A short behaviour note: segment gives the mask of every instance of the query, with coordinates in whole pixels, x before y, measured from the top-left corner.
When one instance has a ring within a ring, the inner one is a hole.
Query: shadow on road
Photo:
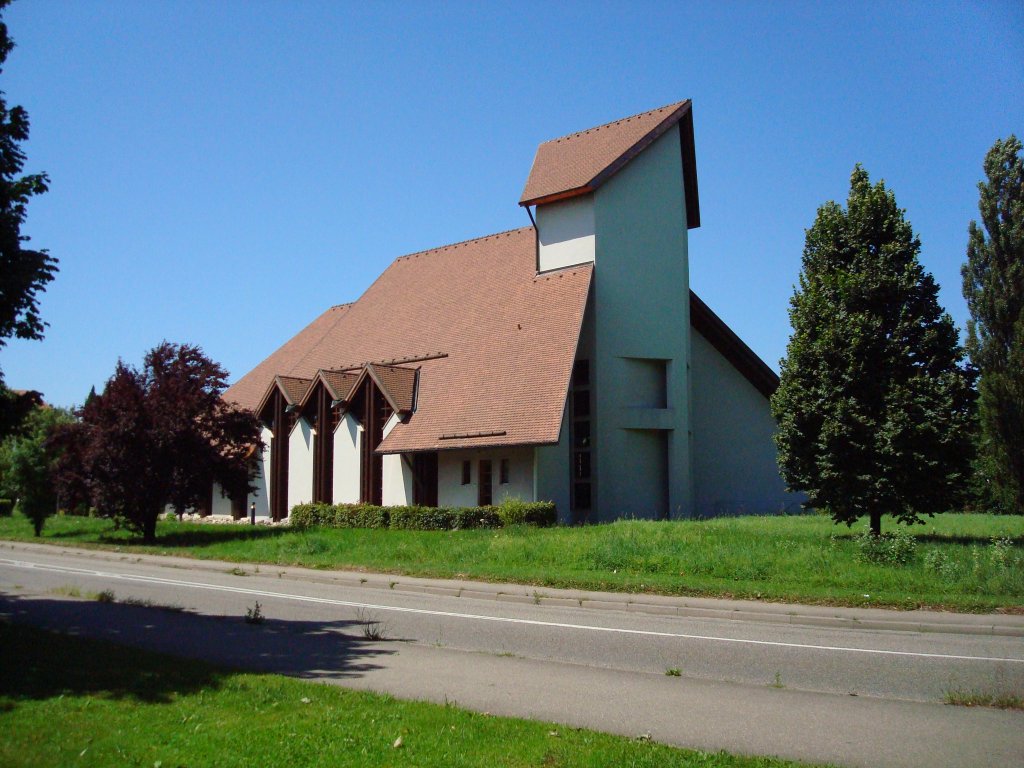
[[[27,624],[57,632],[211,662],[217,666],[283,674],[308,679],[341,679],[357,677],[380,667],[372,659],[396,652],[362,636],[366,624],[359,620],[295,621],[269,619],[250,625],[241,617],[217,617],[151,607],[84,600],[56,599],[0,594],[0,624]],[[26,652],[26,643],[34,645],[33,633],[18,632],[17,627],[0,627],[0,695],[21,698],[51,698],[65,692],[95,692],[118,698],[131,696],[145,701],[168,702],[170,695],[218,685],[223,673],[209,668],[183,676],[164,674],[139,660],[139,655],[119,648],[113,656],[135,658],[135,662],[96,666],[95,657],[84,651],[69,658],[65,654],[43,655]],[[21,663],[26,659],[40,659],[42,663]]]

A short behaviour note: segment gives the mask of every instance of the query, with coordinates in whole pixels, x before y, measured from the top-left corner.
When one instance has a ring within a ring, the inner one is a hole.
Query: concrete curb
[[[918,610],[904,611],[880,608],[856,608],[722,599],[588,591],[503,583],[425,578],[391,574],[336,570],[320,570],[289,566],[185,558],[5,540],[0,542],[0,551],[65,551],[107,562],[130,561],[190,570],[222,573],[235,569],[292,580],[359,587],[480,600],[634,612],[704,619],[747,621],[783,624],[887,631],[990,635],[1024,637],[1024,615],[1000,614],[967,614]]]

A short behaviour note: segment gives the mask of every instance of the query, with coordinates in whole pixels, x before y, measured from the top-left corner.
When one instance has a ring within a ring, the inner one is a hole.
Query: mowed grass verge
[[[421,576],[502,581],[541,586],[678,595],[721,596],[804,603],[903,608],[929,607],[969,612],[1024,611],[1024,517],[956,514],[943,514],[911,529],[917,544],[906,565],[887,565],[861,561],[855,535],[862,529],[836,526],[826,516],[762,517],[663,522],[626,521],[596,526],[453,531],[322,529],[303,531],[280,528],[160,522],[157,542],[152,546],[100,519],[57,517],[48,519],[41,542],[242,562],[375,571]],[[0,519],[0,538],[34,540],[28,520],[18,515]],[[897,525],[886,521],[888,531]]]
[[[300,768],[304,766],[436,766],[440,768],[512,766],[699,766],[703,768],[783,768],[800,764],[782,760],[680,750],[653,743],[538,722],[488,716],[449,706],[411,702],[271,675],[245,674],[105,643],[52,634],[29,627],[0,624],[0,765],[15,767],[68,765],[219,766]]]

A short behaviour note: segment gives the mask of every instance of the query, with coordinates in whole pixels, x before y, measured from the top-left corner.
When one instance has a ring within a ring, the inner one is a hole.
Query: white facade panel
[[[258,472],[252,483],[256,489],[248,495],[246,506],[246,514],[249,514],[250,505],[255,501],[257,517],[269,517],[270,513],[269,504],[269,483],[271,460],[269,447],[273,432],[264,426],[261,431],[261,437],[264,447],[258,463]]]
[[[224,494],[220,485],[214,482],[211,514],[218,515],[231,516],[232,512],[231,505],[231,500]]]
[[[595,223],[593,194],[537,206],[536,217],[538,240],[538,265],[541,272],[579,264],[595,262]]]
[[[333,499],[335,503],[358,503],[360,495],[360,450],[363,431],[357,420],[350,414],[346,414],[339,424],[334,434],[333,479]]]
[[[382,505],[387,506],[401,506],[413,504],[413,484],[411,468],[400,454],[389,454],[382,457]],[[383,428],[382,434],[385,438],[399,422],[398,416],[393,414]]]
[[[313,433],[309,424],[303,419],[299,419],[289,436],[288,507],[290,515],[291,508],[298,504],[311,502],[313,495]]]
[[[459,507],[472,507],[478,505],[479,481],[479,460],[490,460],[492,468],[492,503],[498,505],[506,498],[534,502],[534,447],[512,447],[507,448],[454,451],[443,451],[438,454],[438,502],[440,506]],[[501,463],[503,459],[508,461],[509,474],[508,483],[500,483]],[[470,483],[462,485],[462,469],[464,461],[470,461]]]

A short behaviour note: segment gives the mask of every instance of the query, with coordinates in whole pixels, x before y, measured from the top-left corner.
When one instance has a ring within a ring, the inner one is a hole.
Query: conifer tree
[[[781,383],[771,402],[779,428],[776,437],[782,475],[791,490],[806,492],[809,506],[830,512],[835,522],[849,525],[867,514],[873,534],[880,534],[883,513],[907,524],[921,522],[920,516],[948,510],[959,503],[969,469],[973,395],[954,324],[938,303],[936,283],[918,261],[920,242],[884,182],[871,185],[867,172],[859,164],[853,171],[846,209],[831,201],[819,208],[813,226],[807,230],[799,284],[791,301],[790,316],[793,331],[782,366]]]
[[[988,181],[979,182],[981,226],[970,221],[967,261],[962,270],[964,295],[971,315],[967,329],[967,351],[980,372],[979,385],[980,452],[991,477],[994,500],[1007,511],[1024,513],[1024,160],[1021,155],[1022,143],[1012,134],[1008,139],[996,141],[985,157],[984,170]]]

